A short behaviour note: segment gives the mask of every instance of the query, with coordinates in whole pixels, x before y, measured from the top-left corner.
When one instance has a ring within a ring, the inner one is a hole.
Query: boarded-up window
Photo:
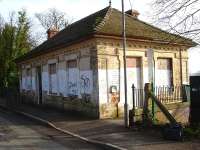
[[[134,57],[129,57],[126,59],[127,67],[128,68],[140,68],[141,67],[141,63],[140,58]]]
[[[68,68],[76,68],[77,66],[77,61],[75,60],[71,60],[69,61],[68,62]]]
[[[156,85],[159,86],[171,86],[173,81],[172,70],[172,59],[170,58],[158,58],[157,61],[157,67],[155,77],[156,75]]]
[[[56,64],[54,63],[55,64],[50,64],[49,66],[49,70],[50,76],[52,74],[56,74]]]
[[[22,89],[25,90],[26,88],[26,70],[24,69],[22,69]]]
[[[67,62],[68,74],[68,81],[67,85],[68,89],[68,95],[78,95],[78,80],[79,74],[77,66],[77,61],[75,60],[71,60]]]
[[[50,82],[50,86],[49,89],[50,87],[49,92],[52,94],[56,94],[57,92],[57,83],[56,68],[56,63],[52,64],[50,64],[49,67],[49,74]]]
[[[42,68],[42,90],[46,92],[49,91],[49,76],[48,69],[48,65],[43,65]]]
[[[31,90],[32,85],[31,84],[31,70],[32,69],[28,68],[26,70],[26,88],[27,90]]]
[[[158,58],[158,61],[157,66],[159,70],[172,70],[172,62],[170,58]]]
[[[32,68],[31,72],[32,70],[32,76],[31,74],[32,78],[32,84],[31,82],[32,86],[32,90],[36,90],[36,68]]]

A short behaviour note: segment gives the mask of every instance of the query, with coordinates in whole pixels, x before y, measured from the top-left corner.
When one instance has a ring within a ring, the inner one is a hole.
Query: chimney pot
[[[141,14],[136,10],[131,9],[131,10],[126,11],[126,14],[128,14],[137,19],[139,18],[137,17]]]
[[[56,35],[59,31],[57,28],[53,27],[52,27],[48,29],[47,32],[47,38],[49,39]]]

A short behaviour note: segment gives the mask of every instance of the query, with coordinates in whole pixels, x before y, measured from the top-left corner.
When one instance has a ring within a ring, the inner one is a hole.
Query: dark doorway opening
[[[41,72],[41,68],[39,65],[37,68],[37,84],[38,98],[38,104],[42,104],[42,81]]]

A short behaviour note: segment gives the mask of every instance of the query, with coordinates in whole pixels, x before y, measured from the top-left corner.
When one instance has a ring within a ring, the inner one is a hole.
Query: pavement
[[[104,149],[134,149],[132,150],[139,149],[145,149],[154,150],[157,146],[157,149],[161,149],[161,147],[165,148],[169,146],[174,146],[173,150],[174,149],[182,147],[186,147],[183,143],[179,142],[169,141],[164,140],[159,130],[154,128],[150,128],[146,129],[141,128],[135,129],[125,128],[123,120],[119,119],[95,120],[93,120],[72,112],[63,112],[48,108],[36,107],[28,105],[22,105],[19,107],[14,108],[19,112],[23,113],[34,119],[45,122],[52,127],[62,132],[66,133],[83,140],[87,142],[99,145],[103,145],[106,146],[101,148]],[[193,149],[193,143],[192,146],[187,148],[188,150]],[[195,143],[200,146],[199,141]],[[186,143],[185,143],[187,145],[191,145]]]
[[[73,149],[80,150],[99,150],[103,148],[101,148],[92,144],[90,144],[81,140],[70,135],[67,135],[49,127],[41,125],[41,124],[34,121],[34,122],[29,119],[28,118],[21,115],[0,109],[0,150],[75,150]]]

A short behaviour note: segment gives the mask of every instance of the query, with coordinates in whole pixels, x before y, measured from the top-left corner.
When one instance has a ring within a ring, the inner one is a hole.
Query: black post
[[[131,111],[130,109],[130,111],[129,114],[130,112],[129,119],[129,123],[130,127],[134,127],[135,119],[135,87],[133,83],[132,87],[132,91],[133,101],[133,107]]]
[[[133,109],[132,107],[133,113],[133,117],[135,117],[135,88],[134,84],[132,84],[132,88],[133,100]],[[133,119],[133,121],[134,121],[134,120]]]

